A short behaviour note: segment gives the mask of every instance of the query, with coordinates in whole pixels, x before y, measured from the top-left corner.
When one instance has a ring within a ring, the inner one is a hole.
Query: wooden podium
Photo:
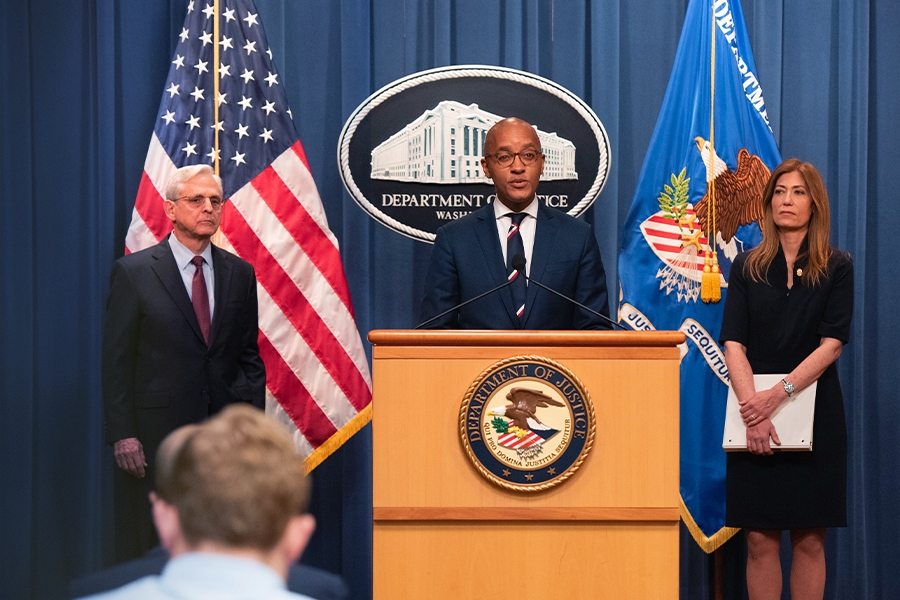
[[[681,332],[378,331],[368,334],[373,346],[373,520],[373,600],[420,599],[474,600],[507,597],[519,599],[677,599],[679,556],[679,349],[685,337]],[[492,364],[516,356],[539,356],[563,365],[582,382],[594,406],[596,434],[587,458],[568,480],[541,492],[510,491],[495,484],[478,472],[463,449],[458,424],[462,401],[473,382]]]

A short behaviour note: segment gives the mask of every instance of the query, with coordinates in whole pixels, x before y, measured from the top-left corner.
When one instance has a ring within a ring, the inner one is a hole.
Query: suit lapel
[[[476,227],[476,234],[483,253],[488,270],[492,279],[492,287],[499,286],[507,280],[506,267],[503,258],[493,206],[489,205],[479,212]],[[520,326],[509,287],[505,287],[498,292],[513,328],[519,328]]]
[[[168,242],[168,236],[154,248],[153,255],[154,261],[152,268],[178,308],[182,313],[199,339],[203,342],[203,337],[189,296]]]
[[[543,282],[543,275],[552,253],[556,245],[555,241],[559,225],[558,219],[543,205],[539,204],[530,272],[530,277],[539,282]],[[540,288],[536,285],[530,283],[527,288],[523,328],[534,322],[531,318],[536,297]]]
[[[218,332],[223,325],[225,306],[230,295],[230,290],[232,282],[232,267],[224,255],[224,251],[212,244],[213,267],[215,276],[214,291],[215,310],[211,326],[210,339],[210,348],[216,339]]]

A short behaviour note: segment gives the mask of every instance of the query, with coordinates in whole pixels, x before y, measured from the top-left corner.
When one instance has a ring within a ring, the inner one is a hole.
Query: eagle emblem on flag
[[[699,298],[704,263],[703,252],[708,246],[709,216],[709,193],[704,194],[701,200],[694,205],[688,202],[690,181],[685,167],[678,175],[672,173],[668,182],[664,184],[658,198],[660,210],[646,218],[639,227],[647,243],[663,264],[656,272],[660,290],[664,290],[667,295],[674,293],[677,302],[695,302]],[[744,244],[736,234],[741,226],[759,222],[762,218],[762,194],[771,173],[760,157],[749,153],[746,148],[740,148],[737,157],[737,169],[733,172],[723,160],[713,152],[713,168],[708,170],[715,182],[717,192],[715,199],[715,242],[730,262],[744,249]],[[696,147],[707,166],[710,158],[709,143],[699,135],[695,139]],[[720,287],[727,287],[726,278],[720,275]]]

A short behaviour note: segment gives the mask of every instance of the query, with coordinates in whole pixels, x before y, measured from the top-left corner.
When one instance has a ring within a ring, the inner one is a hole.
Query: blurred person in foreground
[[[780,547],[783,530],[789,530],[793,553],[789,583],[793,600],[823,598],[826,575],[824,543],[827,527],[846,527],[847,436],[843,400],[835,362],[849,338],[853,306],[853,268],[850,256],[829,246],[830,210],[826,188],[818,171],[811,164],[791,158],[775,168],[763,194],[763,240],[757,248],[738,256],[732,266],[720,338],[733,387],[741,405],[741,414],[747,429],[747,452],[730,452],[727,457],[726,486],[726,526],[745,528],[748,547],[746,575],[750,600],[781,598],[782,582]],[[780,441],[771,419],[773,412],[794,394],[817,380],[812,452],[776,452]],[[787,374],[771,389],[755,390],[753,374]]]
[[[88,597],[98,599],[128,598],[140,600],[214,598],[225,600],[248,599],[303,599],[309,597],[287,591],[285,581],[289,568],[300,556],[315,528],[314,518],[306,512],[310,490],[302,458],[296,453],[289,435],[257,409],[236,403],[204,423],[179,428],[166,438],[159,450],[156,490],[151,496],[154,520],[162,544],[171,557],[160,575],[145,577],[113,591]]]

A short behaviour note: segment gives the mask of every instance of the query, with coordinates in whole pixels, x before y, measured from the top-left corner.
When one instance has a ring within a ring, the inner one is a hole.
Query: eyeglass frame
[[[529,149],[518,152],[513,152],[503,151],[491,154],[485,154],[485,157],[493,159],[498,165],[504,168],[510,167],[515,161],[517,157],[524,166],[530,166],[535,164],[543,155],[542,150]],[[499,160],[498,155],[507,154],[511,156],[511,159],[505,164]],[[522,155],[531,152],[535,152],[535,158],[527,163],[525,159]]]
[[[184,196],[176,198],[171,202],[176,202],[180,200],[187,200],[188,204],[191,208],[198,209],[204,206],[206,201],[208,200],[213,210],[221,210],[224,205],[225,200],[219,196],[204,196],[199,194],[194,196]]]

